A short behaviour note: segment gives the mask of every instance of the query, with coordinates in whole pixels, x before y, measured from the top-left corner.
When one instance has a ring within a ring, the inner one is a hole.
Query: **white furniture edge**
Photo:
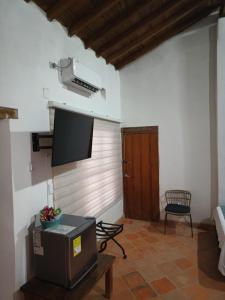
[[[220,206],[217,206],[214,212],[214,220],[215,220],[218,237],[219,242],[219,246],[221,249],[220,257],[219,259],[218,268],[221,273],[221,274],[225,276],[225,219],[222,210]]]

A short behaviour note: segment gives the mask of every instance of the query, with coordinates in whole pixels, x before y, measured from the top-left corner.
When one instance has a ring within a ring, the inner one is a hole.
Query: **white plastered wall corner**
[[[0,120],[0,187],[0,235],[1,239],[0,264],[1,276],[0,285],[1,295],[1,299],[8,300],[12,299],[12,291],[14,290],[15,278],[15,260],[14,231],[13,201],[13,192],[11,151],[10,130],[9,124],[9,120]]]
[[[225,59],[225,18],[220,18],[218,22],[218,26],[217,61],[217,129],[218,151],[218,193],[219,205],[225,205],[225,186],[224,182],[225,176],[225,116]]]

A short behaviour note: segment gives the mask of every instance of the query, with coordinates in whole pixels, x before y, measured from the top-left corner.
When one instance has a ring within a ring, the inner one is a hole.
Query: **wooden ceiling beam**
[[[118,35],[113,38],[108,42],[104,44],[97,49],[94,49],[97,55],[98,56],[102,56],[104,57],[107,52],[110,51],[115,48],[118,44],[119,43],[123,43],[140,30],[146,26],[148,26],[159,18],[165,13],[168,14],[177,7],[179,7],[181,3],[181,1],[174,0],[170,0],[169,2],[152,12],[147,16],[145,18],[134,24],[127,30]]]
[[[186,20],[182,20],[175,24],[174,23],[172,27],[173,28],[169,27],[160,35],[156,39],[152,40],[147,44],[119,60],[114,63],[115,68],[119,70],[123,68],[123,67],[139,58],[141,56],[151,51],[165,41],[174,36],[185,30],[191,26],[198,22],[203,18],[207,17],[212,11],[218,7],[219,6],[213,6],[213,7],[205,9],[195,14],[190,18]]]
[[[103,3],[102,4],[91,11],[89,11],[86,15],[81,17],[81,18],[73,23],[70,27],[68,33],[69,31],[69,36],[71,36],[79,32],[87,26],[93,22],[97,19],[104,14],[114,6],[120,0],[112,0],[108,1],[103,1]]]
[[[144,0],[140,1],[139,1],[127,11],[124,12],[123,15],[118,14],[112,21],[110,21],[104,26],[92,34],[84,40],[85,48],[87,48],[91,47],[95,44],[100,40],[105,38],[105,36],[109,35],[114,32],[118,30],[122,27],[127,24],[128,20],[132,18],[144,10],[149,3],[149,0]]]
[[[184,6],[173,14],[173,15],[168,17],[160,22],[157,26],[150,31],[146,31],[145,33],[130,41],[125,45],[122,45],[121,47],[110,54],[106,56],[106,60],[112,63],[120,57],[130,51],[130,49],[137,47],[139,44],[143,43],[148,40],[153,38],[157,35],[164,31],[168,27],[172,26],[184,18],[189,15],[194,11],[202,6],[202,4],[205,0],[198,1],[194,0],[187,5],[189,6]]]
[[[46,13],[47,13],[47,17],[49,21],[51,21],[62,15],[70,6],[76,2],[73,0],[66,0],[68,1],[62,0],[58,0],[57,2],[48,9]]]

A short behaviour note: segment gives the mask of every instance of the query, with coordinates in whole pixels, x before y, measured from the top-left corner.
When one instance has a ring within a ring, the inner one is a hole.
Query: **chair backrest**
[[[167,204],[176,204],[185,205],[190,207],[191,199],[191,193],[189,191],[181,190],[169,190],[165,192],[165,196]]]

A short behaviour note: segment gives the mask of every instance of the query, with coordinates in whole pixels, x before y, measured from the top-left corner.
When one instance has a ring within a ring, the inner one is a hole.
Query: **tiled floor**
[[[191,238],[190,229],[187,224],[177,223],[168,223],[168,231],[166,235],[163,234],[163,223],[151,223],[140,221],[126,219],[122,219],[120,223],[124,223],[124,231],[118,238],[125,248],[128,256],[126,260],[123,259],[118,247],[111,241],[105,253],[116,255],[116,260],[114,266],[114,289],[112,300],[146,300],[150,299],[157,300],[225,300],[225,278],[218,272],[217,268],[219,252],[216,234],[214,230],[194,229],[194,239]],[[104,282],[102,279],[85,300],[103,300],[104,288]]]

